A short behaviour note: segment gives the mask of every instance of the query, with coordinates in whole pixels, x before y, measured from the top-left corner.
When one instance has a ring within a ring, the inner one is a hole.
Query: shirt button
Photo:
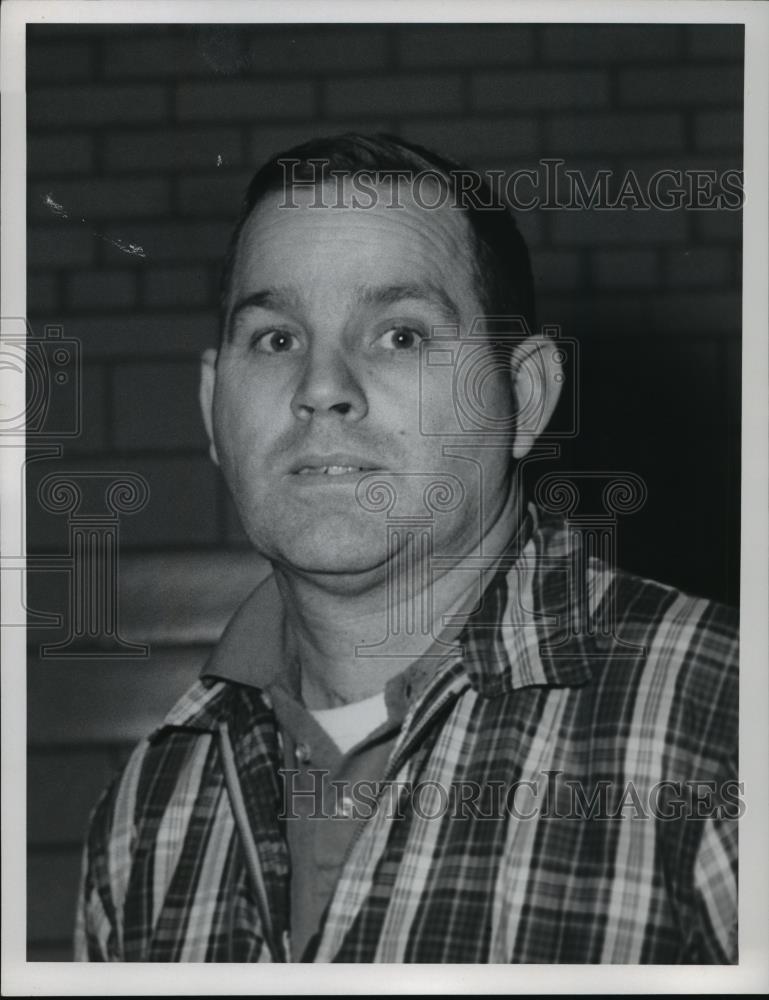
[[[353,800],[348,796],[344,794],[339,805],[339,815],[347,819],[353,818]]]
[[[303,764],[308,763],[310,760],[311,752],[310,747],[307,743],[301,742],[295,746],[295,757],[298,763]]]

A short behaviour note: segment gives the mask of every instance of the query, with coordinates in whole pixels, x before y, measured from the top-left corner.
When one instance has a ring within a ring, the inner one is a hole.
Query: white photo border
[[[373,965],[218,965],[122,964],[117,974],[109,966],[26,961],[26,814],[26,637],[24,628],[2,628],[2,995],[178,995],[466,993],[729,993],[769,991],[769,867],[766,860],[769,831],[769,572],[769,336],[767,280],[769,273],[769,4],[689,0],[629,2],[487,2],[372,0],[296,0],[292,3],[256,0],[8,0],[2,5],[2,215],[2,317],[26,316],[26,171],[25,24],[87,22],[205,23],[251,22],[480,22],[743,23],[745,28],[743,342],[740,742],[746,813],[740,821],[740,961],[738,966],[389,966],[385,975]],[[23,494],[19,488],[24,449],[0,446],[0,535],[7,551],[22,552]],[[0,398],[20,413],[24,408],[24,376],[4,370],[0,372]],[[23,615],[17,586],[2,586],[2,621]]]

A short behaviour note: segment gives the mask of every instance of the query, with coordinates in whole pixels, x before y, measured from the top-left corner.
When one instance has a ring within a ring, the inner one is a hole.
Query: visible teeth
[[[299,475],[305,475],[316,474],[339,475],[347,474],[353,472],[364,471],[362,467],[343,466],[335,465],[334,466],[314,467],[305,467],[297,471]]]

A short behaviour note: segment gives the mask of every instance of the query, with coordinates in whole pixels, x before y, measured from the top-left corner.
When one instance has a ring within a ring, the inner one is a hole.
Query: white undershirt
[[[347,752],[386,721],[388,715],[385,701],[384,690],[366,699],[329,709],[309,709],[310,713],[343,753]]]

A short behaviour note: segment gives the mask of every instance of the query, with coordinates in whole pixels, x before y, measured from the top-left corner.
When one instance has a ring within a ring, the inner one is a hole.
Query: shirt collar
[[[201,677],[214,677],[253,687],[268,688],[285,674],[286,666],[284,655],[283,630],[284,613],[282,601],[274,575],[270,574],[249,596],[231,619],[203,670]]]
[[[271,573],[250,595],[232,618],[202,671],[201,678],[223,680],[269,691],[277,686],[298,699],[298,679],[292,675],[290,658],[285,655],[284,640],[284,612],[282,600],[275,578]],[[440,643],[433,643],[425,655],[408,665],[398,674],[390,679],[384,691],[390,721],[400,723],[408,706],[424,689],[436,672],[448,662],[456,662],[460,647],[456,640],[462,630],[461,626],[449,625],[441,632]],[[458,613],[466,609],[460,605]]]
[[[520,526],[504,552],[490,564],[481,605],[462,626],[451,626],[441,634],[441,641],[458,642],[456,655],[421,657],[389,682],[385,693],[391,717],[403,715],[407,704],[423,689],[438,670],[461,657],[474,689],[486,697],[533,685],[569,686],[586,682],[591,677],[589,662],[597,641],[577,626],[586,620],[587,586],[574,579],[575,558],[567,522],[559,518],[543,517],[533,504],[529,504]],[[202,678],[215,678],[267,690],[277,683],[292,688],[283,642],[284,610],[274,575],[268,576],[236,611],[201,674]]]
[[[596,638],[588,634],[583,624],[589,622],[587,605],[590,591],[586,580],[577,577],[581,563],[577,555],[578,534],[570,532],[568,523],[559,517],[543,516],[533,504],[529,504],[522,528],[499,561],[497,571],[485,593],[482,607],[462,632],[464,664],[473,686],[480,694],[490,697],[529,686],[571,686],[583,684],[592,677],[589,664],[596,651]]]

